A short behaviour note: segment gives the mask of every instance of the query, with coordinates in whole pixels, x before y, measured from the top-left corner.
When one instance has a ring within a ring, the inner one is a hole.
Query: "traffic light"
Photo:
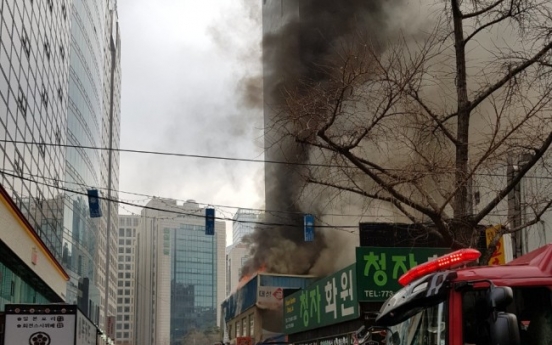
[[[314,216],[310,214],[305,214],[304,217],[304,238],[305,242],[309,242],[314,241]]]

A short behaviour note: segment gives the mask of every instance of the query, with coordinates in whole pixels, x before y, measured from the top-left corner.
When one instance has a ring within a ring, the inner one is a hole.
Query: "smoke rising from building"
[[[305,147],[283,136],[286,128],[275,124],[277,110],[285,100],[284,91],[297,87],[297,80],[307,80],[311,83],[323,83],[327,75],[320,73],[319,66],[335,52],[337,46],[360,35],[376,41],[385,31],[389,7],[398,2],[352,0],[342,1],[325,0],[277,1],[268,0],[263,6],[263,73],[265,145],[265,158],[269,161],[283,161],[293,163],[304,163],[309,161],[309,152]],[[305,192],[304,176],[307,172],[301,166],[265,163],[265,196],[267,213],[265,222],[272,225],[261,226],[245,239],[251,246],[251,258],[243,268],[242,275],[249,276],[264,266],[268,272],[291,274],[323,274],[332,272],[340,252],[336,245],[350,242],[350,232],[347,240],[339,240],[340,232],[333,230],[327,234],[317,228],[314,242],[305,242],[303,231],[303,213],[320,214],[327,201]],[[243,96],[247,101],[256,98],[246,92]],[[328,255],[327,247],[332,248],[332,255]],[[321,219],[317,217],[317,225],[321,225]]]

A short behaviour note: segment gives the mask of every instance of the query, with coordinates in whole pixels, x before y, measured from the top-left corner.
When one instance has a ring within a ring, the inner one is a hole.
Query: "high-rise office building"
[[[0,48],[0,168],[2,172],[0,181],[18,207],[56,258],[61,261],[62,254],[63,210],[60,206],[61,192],[58,188],[63,183],[65,148],[45,143],[64,144],[67,113],[67,87],[69,72],[70,13],[69,2],[62,1],[1,1]]]
[[[64,143],[67,112],[67,84],[69,72],[69,60],[68,56],[70,31],[69,2],[62,1],[0,1],[0,181],[7,208],[21,226],[21,237],[15,241],[9,241],[15,233],[9,222],[10,218],[3,216],[0,240],[3,249],[0,258],[0,272],[2,279],[0,286],[1,305],[8,303],[24,303],[59,302],[65,300],[65,288],[61,292],[58,286],[52,286],[42,267],[45,258],[57,266],[62,259],[63,215],[63,195],[58,188],[62,183],[64,175],[64,148],[54,145]],[[63,284],[68,274],[61,268]],[[24,241],[29,234],[33,241]],[[27,247],[22,247],[23,243],[27,243]]]
[[[118,57],[112,58],[112,52],[118,53],[118,45],[113,46],[111,42],[118,42],[115,1],[76,1],[70,5],[71,28],[70,63],[67,106],[68,110],[66,138],[67,142],[65,180],[67,189],[78,192],[65,194],[64,220],[64,255],[63,262],[70,272],[71,282],[68,286],[68,302],[77,303],[82,311],[96,323],[105,326],[105,286],[107,210],[108,202],[101,202],[103,217],[98,219],[90,218],[87,198],[83,193],[88,189],[99,189],[101,197],[108,197],[108,188],[117,189],[118,183],[118,164],[111,168],[112,183],[110,187],[105,177],[110,175],[102,151],[82,148],[83,147],[108,147],[109,134],[104,128],[109,125],[111,117],[116,125],[112,131],[118,133],[119,111],[111,111],[113,102],[118,104],[118,95],[112,98],[106,98],[105,94],[111,94],[112,87],[119,88],[120,80],[105,72],[111,70],[113,64],[120,66]],[[111,153],[114,160],[118,160],[116,151]],[[115,285],[112,283],[110,296],[114,294]],[[116,212],[109,221],[116,221]],[[110,303],[114,309],[115,295]],[[114,149],[118,147],[118,141],[115,141]],[[114,275],[116,266],[111,265]],[[112,247],[110,253],[114,252],[116,247]],[[116,315],[112,309],[111,315]]]
[[[104,14],[107,29],[103,36],[105,45],[103,71],[103,107],[101,127],[101,136],[102,146],[109,149],[101,151],[101,159],[100,182],[104,191],[103,196],[110,200],[118,200],[119,172],[120,123],[121,105],[121,49],[120,32],[118,24],[117,0],[109,0],[107,10]],[[107,319],[116,317],[117,277],[117,253],[118,205],[113,202],[104,202],[102,211],[104,216],[100,218],[101,223],[100,232],[101,243],[97,252],[98,262],[96,269],[99,284],[102,290],[102,308],[105,312],[102,318],[105,325]]]
[[[134,337],[134,292],[136,287],[135,272],[135,251],[137,232],[141,217],[138,215],[119,215],[118,244],[118,278],[117,301],[116,326],[115,343],[118,345],[126,345],[135,344]]]
[[[245,235],[252,233],[256,226],[262,221],[263,217],[262,212],[258,210],[246,209],[239,208],[233,218],[234,219],[232,230],[233,244],[239,243]]]
[[[226,224],[221,221],[215,221],[215,235],[206,234],[205,210],[192,200],[180,205],[173,200],[155,198],[148,203],[142,213],[137,237],[136,258],[135,325],[136,329],[135,336],[136,345],[155,344],[159,345],[180,344],[189,331],[195,329],[204,330],[217,326],[220,319],[220,307],[225,295],[225,254]]]
[[[239,243],[234,243],[226,248],[226,296],[228,296],[236,291],[239,285],[241,274],[242,269],[245,263],[249,257],[249,250],[248,245],[242,242],[237,242]]]
[[[103,147],[117,149],[119,145],[120,90],[120,42],[118,29],[116,0],[74,1],[70,6],[71,31],[69,85],[66,140],[67,144],[65,178],[67,190],[77,190],[77,193],[66,192],[64,212],[64,255],[63,262],[70,272],[71,282],[68,286],[68,303],[78,303],[80,309],[96,323],[107,329],[105,308],[109,306],[110,312],[106,314],[115,317],[116,279],[117,272],[116,259],[117,214],[115,204],[101,200],[102,218],[90,218],[87,196],[83,195],[87,189],[98,189],[102,197],[115,200],[117,195],[113,190],[118,190],[118,151],[85,149],[81,147]],[[107,252],[111,254],[109,291],[106,295]],[[109,250],[107,246],[107,217],[111,225]]]
[[[242,242],[243,237],[249,234],[253,233],[254,229],[259,226],[264,218],[263,211],[239,208],[233,218],[232,233],[233,241],[231,245],[226,248],[226,297],[236,290],[240,279],[242,267],[249,257],[249,249],[248,245]]]
[[[102,203],[104,218],[90,220],[86,190],[90,188],[100,189],[103,197],[107,188],[118,189],[118,155],[102,153],[98,150],[84,149],[80,146],[99,147],[104,146],[118,148],[120,81],[119,37],[116,16],[116,1],[60,1],[0,1],[0,155],[1,183],[21,212],[55,259],[61,263],[70,277],[63,299],[69,303],[76,303],[96,323],[105,328],[105,318],[102,310],[108,305],[105,301],[106,279],[106,252],[112,253],[109,300],[110,314],[115,316],[116,274],[116,212],[110,219],[114,229],[110,249],[106,251],[107,236],[106,202]]]

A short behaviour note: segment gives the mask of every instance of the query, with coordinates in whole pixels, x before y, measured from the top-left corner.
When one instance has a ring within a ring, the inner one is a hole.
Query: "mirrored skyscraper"
[[[68,286],[68,302],[77,304],[94,322],[106,326],[106,316],[115,315],[116,257],[117,216],[114,204],[101,199],[102,218],[91,218],[86,193],[88,189],[98,189],[101,197],[113,199],[118,195],[113,191],[118,189],[118,152],[109,150],[119,148],[120,49],[117,16],[116,1],[94,1],[74,1],[71,8],[71,37],[68,110],[67,121],[67,142],[65,180],[67,189],[64,207],[64,264],[70,273],[71,281]],[[108,220],[111,225],[110,249],[107,249],[108,237]],[[112,256],[108,266],[112,269],[107,270],[107,253]],[[111,310],[107,313],[103,312],[106,307]],[[108,271],[112,279],[107,280]],[[107,305],[105,300],[106,294],[108,298]]]
[[[62,297],[69,303],[76,303],[95,322],[105,328],[106,315],[115,315],[117,218],[115,203],[102,202],[102,218],[91,219],[86,194],[87,189],[98,189],[102,197],[117,198],[119,160],[118,156],[120,116],[120,43],[117,16],[116,0],[74,1],[70,0],[18,1],[0,0],[0,182],[45,245],[70,275],[66,293]]]
[[[67,107],[68,99],[67,95],[69,72],[70,29],[70,1],[1,1],[0,50],[0,166],[1,172],[0,181],[18,207],[56,258],[61,261],[62,257],[63,219],[63,185],[65,166],[65,148],[58,145],[66,143]]]

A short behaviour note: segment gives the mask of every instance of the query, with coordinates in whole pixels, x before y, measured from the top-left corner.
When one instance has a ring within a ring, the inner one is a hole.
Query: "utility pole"
[[[522,206],[522,186],[523,178],[512,190],[508,195],[508,216],[509,226],[512,230],[521,227],[523,223]],[[518,157],[509,156],[507,164],[507,184],[515,178],[518,173],[532,157],[532,154],[525,153]],[[512,243],[513,257],[516,258],[522,256],[524,251],[523,242],[523,230],[519,230],[512,234]]]

